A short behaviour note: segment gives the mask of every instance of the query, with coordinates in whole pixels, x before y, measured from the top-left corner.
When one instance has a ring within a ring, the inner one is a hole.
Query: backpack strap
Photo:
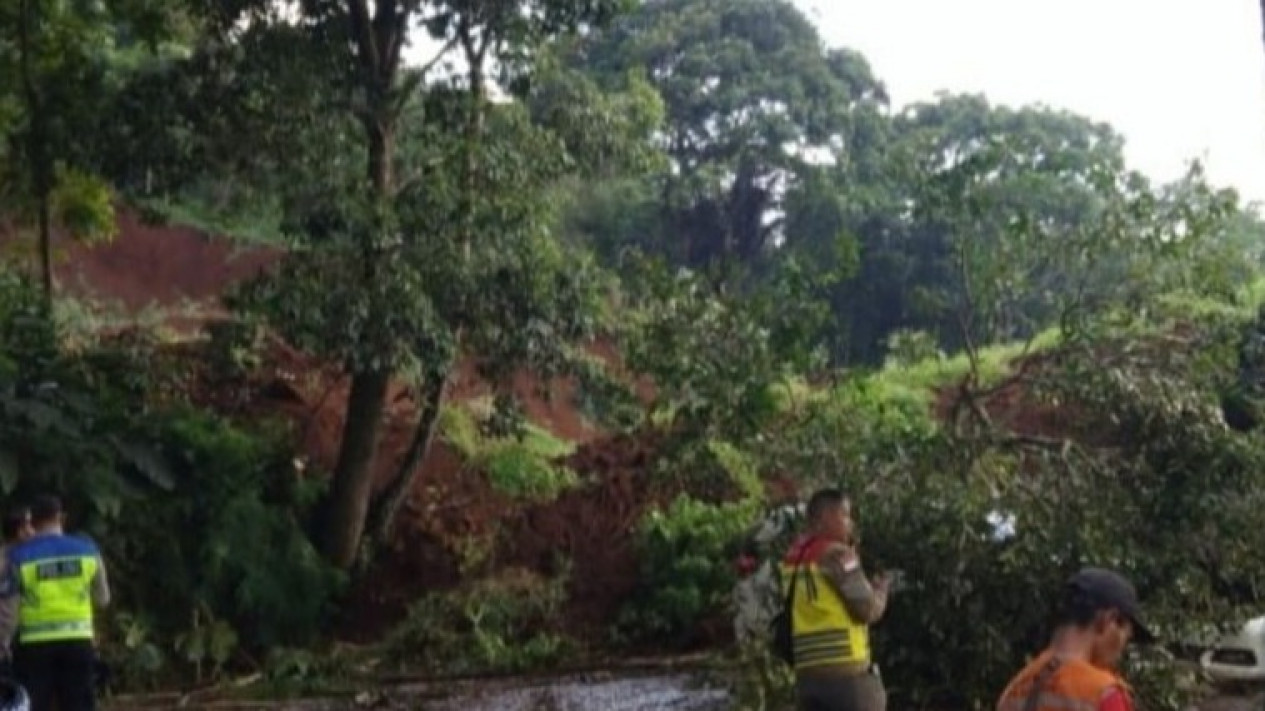
[[[1039,696],[1043,688],[1062,665],[1063,660],[1053,655],[1034,680],[1024,706],[1024,711],[1037,711]]]
[[[789,623],[793,634],[793,602],[800,570],[807,553],[812,545],[816,542],[816,538],[810,538],[804,545],[792,570],[792,574],[790,584],[784,602],[784,606],[787,611]]]

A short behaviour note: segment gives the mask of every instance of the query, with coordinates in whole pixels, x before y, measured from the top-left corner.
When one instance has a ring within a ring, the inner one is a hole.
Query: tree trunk
[[[19,26],[20,71],[29,119],[27,149],[32,175],[32,182],[37,208],[37,216],[41,282],[46,302],[51,306],[53,290],[51,239],[51,196],[53,185],[47,119],[31,65],[34,48],[34,34],[31,27],[33,10],[29,0],[22,0],[19,6],[20,19]]]
[[[391,374],[390,370],[372,369],[353,371],[351,387],[338,459],[329,498],[325,553],[330,562],[346,571],[356,563],[373,492],[374,465]],[[392,189],[393,130],[387,121],[368,119],[365,124],[369,142],[368,173],[375,192],[383,199],[388,199]],[[377,276],[377,255],[371,235],[365,235],[363,257],[365,286],[369,287]],[[375,303],[370,306],[375,312],[389,306]],[[377,348],[377,343],[360,343],[359,347]]]
[[[353,374],[342,439],[329,499],[325,546],[325,553],[330,562],[343,569],[348,569],[355,563],[373,490],[373,466],[390,377],[387,372],[362,372]]]
[[[399,510],[411,489],[422,464],[433,443],[442,406],[449,388],[451,369],[445,369],[445,373],[429,380],[419,399],[421,407],[412,440],[395,476],[375,504],[372,512],[370,534],[374,546],[382,546],[388,542]]]
[[[45,301],[51,306],[54,294],[51,241],[51,197],[47,188],[38,188],[38,220],[39,246],[41,266],[41,281]]]

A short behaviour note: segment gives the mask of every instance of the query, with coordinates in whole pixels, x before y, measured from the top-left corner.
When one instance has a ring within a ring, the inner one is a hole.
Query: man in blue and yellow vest
[[[780,565],[783,595],[789,595],[794,580],[794,593],[790,603],[796,684],[801,711],[885,711],[887,694],[872,662],[868,627],[880,619],[887,604],[889,585],[887,577],[876,577],[873,584],[866,578],[856,550],[850,500],[838,489],[816,491],[807,504],[808,531],[794,542]]]
[[[33,711],[51,710],[55,699],[59,711],[92,711],[96,706],[94,683],[95,654],[93,625],[94,607],[108,604],[110,596],[103,563],[96,545],[86,538],[63,534],[64,515],[60,501],[56,497],[46,496],[35,500],[30,508],[33,536],[8,551],[8,563],[0,589],[0,605],[17,607],[17,644],[13,652],[14,667],[18,680],[30,695]],[[12,629],[0,629],[0,641],[12,638]],[[0,615],[0,624],[13,615]]]

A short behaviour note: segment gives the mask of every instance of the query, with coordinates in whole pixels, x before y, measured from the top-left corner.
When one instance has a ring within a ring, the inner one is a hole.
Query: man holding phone
[[[804,711],[886,711],[886,693],[873,662],[869,642],[869,626],[879,621],[886,607],[890,588],[888,576],[877,576],[872,583],[865,575],[855,545],[855,530],[850,499],[838,489],[824,489],[812,494],[807,507],[808,530],[791,547],[782,562],[782,587],[789,604],[793,658],[800,708]]]

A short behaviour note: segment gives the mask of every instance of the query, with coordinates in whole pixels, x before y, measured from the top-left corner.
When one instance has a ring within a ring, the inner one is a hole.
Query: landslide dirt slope
[[[585,420],[571,402],[576,383],[562,378],[543,384],[552,396],[539,397],[540,380],[527,371],[514,376],[512,388],[533,423],[581,446],[567,463],[586,480],[586,485],[546,504],[523,504],[499,494],[446,443],[438,440],[425,460],[407,501],[389,551],[352,596],[343,625],[349,636],[372,639],[402,617],[408,604],[425,591],[446,588],[459,583],[457,550],[463,541],[482,540],[492,544],[494,564],[523,566],[549,574],[559,552],[573,561],[571,625],[579,632],[603,630],[622,601],[632,592],[639,571],[632,547],[632,526],[650,506],[669,500],[673,492],[652,489],[642,473],[655,448],[655,437],[608,436]],[[145,225],[135,212],[121,209],[117,239],[105,245],[68,247],[55,272],[60,289],[132,313],[154,308],[182,309],[181,328],[196,331],[200,321],[225,314],[219,296],[231,285],[275,264],[282,254],[276,249],[244,248],[189,227]],[[278,415],[292,422],[296,448],[315,471],[329,472],[336,460],[350,383],[335,368],[272,338],[263,352],[261,366],[238,382],[225,382],[208,367],[195,366],[190,386],[194,399],[227,415],[246,418]],[[417,405],[410,387],[392,385],[374,476],[381,487],[396,470],[410,441]],[[452,400],[463,401],[482,396],[490,390],[469,361],[461,364],[451,392]],[[588,350],[610,363],[618,359],[612,343],[588,343]],[[188,343],[178,346],[199,363],[199,345]]]

